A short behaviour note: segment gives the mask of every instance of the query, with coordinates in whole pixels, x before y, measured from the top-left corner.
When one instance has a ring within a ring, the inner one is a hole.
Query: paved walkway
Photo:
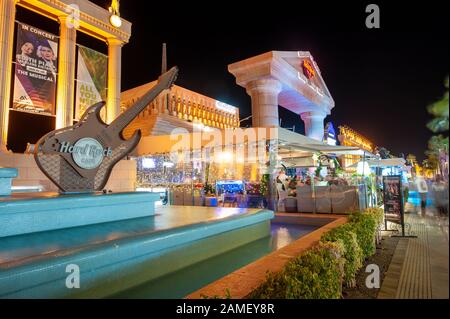
[[[415,238],[404,238],[400,239],[388,270],[382,284],[378,297],[380,299],[449,299],[449,222],[448,217],[439,216],[435,208],[431,205],[427,207],[425,211],[421,211],[420,207],[415,206],[410,203],[406,206],[405,222],[407,225],[407,233],[418,236]]]

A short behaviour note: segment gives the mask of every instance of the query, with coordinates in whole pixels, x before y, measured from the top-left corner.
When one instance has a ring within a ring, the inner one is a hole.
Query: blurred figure
[[[448,191],[446,183],[442,179],[441,175],[437,175],[436,178],[435,182],[433,183],[432,188],[434,194],[436,207],[440,216],[448,214],[448,206],[449,202],[448,197]]]
[[[281,184],[280,186],[283,191],[287,191],[288,186],[289,182],[290,181],[288,176],[286,174],[284,170],[281,170],[279,173],[279,174],[276,179],[277,184]]]
[[[426,208],[427,197],[428,191],[428,186],[424,178],[419,176],[416,180],[417,189],[420,195],[421,203],[421,207],[422,213],[424,213]]]
[[[168,189],[165,189],[165,193],[163,198],[162,199],[162,203],[163,205],[167,205],[168,203],[169,198],[169,194]]]

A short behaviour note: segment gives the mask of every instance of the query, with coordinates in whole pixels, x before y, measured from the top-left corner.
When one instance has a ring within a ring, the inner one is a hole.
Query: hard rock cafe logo
[[[93,169],[98,167],[102,162],[104,157],[112,157],[112,149],[109,147],[105,148],[96,140],[92,138],[82,138],[72,145],[68,142],[62,142],[60,147],[59,152],[64,153],[70,153],[75,163],[80,167],[84,169]]]
[[[314,68],[310,62],[311,61],[305,60],[304,60],[302,64],[303,69],[304,73],[307,77],[309,79],[310,79],[315,76],[315,72]]]

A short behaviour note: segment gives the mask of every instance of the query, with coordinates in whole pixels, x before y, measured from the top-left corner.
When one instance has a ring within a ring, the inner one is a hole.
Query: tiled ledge
[[[45,192],[57,192],[58,188],[41,172],[36,163],[33,155],[28,154],[10,153],[4,153],[0,152],[0,167],[15,167],[18,171],[18,176],[13,181],[13,186],[40,186]],[[114,167],[105,189],[114,191],[115,192],[129,192],[135,190],[136,174],[136,160],[121,160]]]
[[[322,234],[347,222],[347,216],[324,214],[287,214],[279,213],[275,216],[296,216],[304,218],[331,218],[335,220],[314,231],[302,237],[296,241],[281,249],[274,252],[202,288],[185,297],[185,299],[201,299],[203,295],[208,297],[218,296],[223,298],[226,294],[228,288],[232,299],[242,299],[249,295],[252,291],[261,285],[265,281],[267,272],[277,272],[281,271],[287,262],[318,243]]]

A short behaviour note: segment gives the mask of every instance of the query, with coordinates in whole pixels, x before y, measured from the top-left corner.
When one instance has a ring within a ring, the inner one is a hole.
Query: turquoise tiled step
[[[12,196],[8,198],[0,199],[0,238],[10,236],[88,225],[155,215],[154,203],[160,199],[159,195],[146,192],[134,192],[131,193],[95,194],[67,195],[47,194],[43,193],[36,195],[32,194]]]
[[[7,196],[11,194],[11,191],[12,179],[17,177],[18,175],[18,170],[15,168],[6,168],[0,167],[0,196]]]
[[[137,234],[131,237],[99,244],[92,243],[78,249],[74,248],[39,258],[33,262],[15,267],[13,263],[5,269],[0,268],[0,298],[19,298],[104,297],[146,281],[162,276],[228,250],[269,235],[270,231],[269,221],[274,216],[273,212],[265,210],[237,211],[235,213],[214,219],[204,219],[200,222],[143,234]],[[66,266],[74,263],[79,266],[81,273],[81,289],[66,289],[65,282],[67,277]],[[209,214],[209,210],[202,210],[198,213],[204,217]],[[180,208],[175,208],[173,217],[177,217],[180,212]],[[164,212],[170,214],[170,207]],[[196,213],[190,210],[189,214]]]

